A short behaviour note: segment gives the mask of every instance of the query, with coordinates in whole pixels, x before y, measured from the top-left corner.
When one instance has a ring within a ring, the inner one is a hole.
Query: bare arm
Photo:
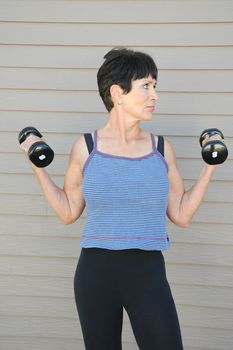
[[[80,153],[82,150],[83,142],[82,137],[77,140],[72,149],[70,156],[68,167],[65,175],[64,184],[63,188],[58,187],[47,172],[45,168],[39,168],[31,163],[33,171],[37,178],[49,205],[54,211],[58,216],[62,222],[66,224],[70,224],[77,220],[81,215],[85,207],[85,202],[83,198],[82,191],[82,172],[80,162]],[[21,148],[26,152],[30,145],[37,140],[35,136],[29,136],[25,142],[21,144]]]
[[[199,177],[193,186],[189,190],[185,190],[184,182],[181,176],[177,167],[176,158],[175,153],[170,143],[165,139],[165,157],[168,163],[169,170],[168,173],[170,186],[168,199],[168,203],[167,214],[170,220],[177,225],[182,227],[186,227],[191,221],[193,216],[199,207],[203,199],[210,181],[214,172],[216,166],[210,165],[205,163],[200,173]]]

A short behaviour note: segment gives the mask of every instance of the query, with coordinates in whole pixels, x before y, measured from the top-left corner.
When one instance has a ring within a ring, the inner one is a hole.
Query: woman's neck
[[[124,144],[126,144],[133,140],[137,139],[141,137],[143,132],[139,124],[139,121],[130,119],[131,118],[125,118],[113,112],[110,112],[109,120],[108,121],[106,125],[102,128],[102,132],[106,132],[110,137],[110,135],[114,138],[119,140],[119,143]]]

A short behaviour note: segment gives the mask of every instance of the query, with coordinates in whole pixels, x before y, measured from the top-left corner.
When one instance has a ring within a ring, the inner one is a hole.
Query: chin
[[[148,121],[146,120],[151,120],[153,118],[153,114],[151,113],[149,114],[145,114],[141,116],[141,120]]]

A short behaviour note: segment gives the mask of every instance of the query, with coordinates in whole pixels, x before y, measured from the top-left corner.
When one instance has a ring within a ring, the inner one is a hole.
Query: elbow
[[[60,222],[65,225],[69,225],[74,223],[77,219],[78,218],[73,218],[69,216],[59,216]]]
[[[191,221],[192,220],[187,217],[183,217],[179,216],[180,217],[176,216],[178,217],[170,217],[170,220],[177,226],[182,228],[186,228],[190,225]]]
[[[186,228],[190,225],[190,221],[180,221],[176,223],[177,225],[178,226],[182,228]]]
[[[69,220],[65,220],[61,219],[62,224],[67,225],[69,225],[73,223],[74,222],[70,220],[69,222]]]
[[[185,217],[181,217],[179,218],[175,221],[175,223],[176,225],[182,228],[187,228],[191,223],[192,218]]]

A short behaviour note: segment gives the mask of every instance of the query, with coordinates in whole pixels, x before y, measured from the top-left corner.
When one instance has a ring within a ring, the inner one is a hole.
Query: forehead
[[[152,78],[153,77],[149,75],[148,77],[140,78],[142,79],[137,79],[133,81],[132,80],[132,84],[135,84],[133,85],[137,84],[146,83],[150,83],[155,84],[157,82],[156,79]]]

